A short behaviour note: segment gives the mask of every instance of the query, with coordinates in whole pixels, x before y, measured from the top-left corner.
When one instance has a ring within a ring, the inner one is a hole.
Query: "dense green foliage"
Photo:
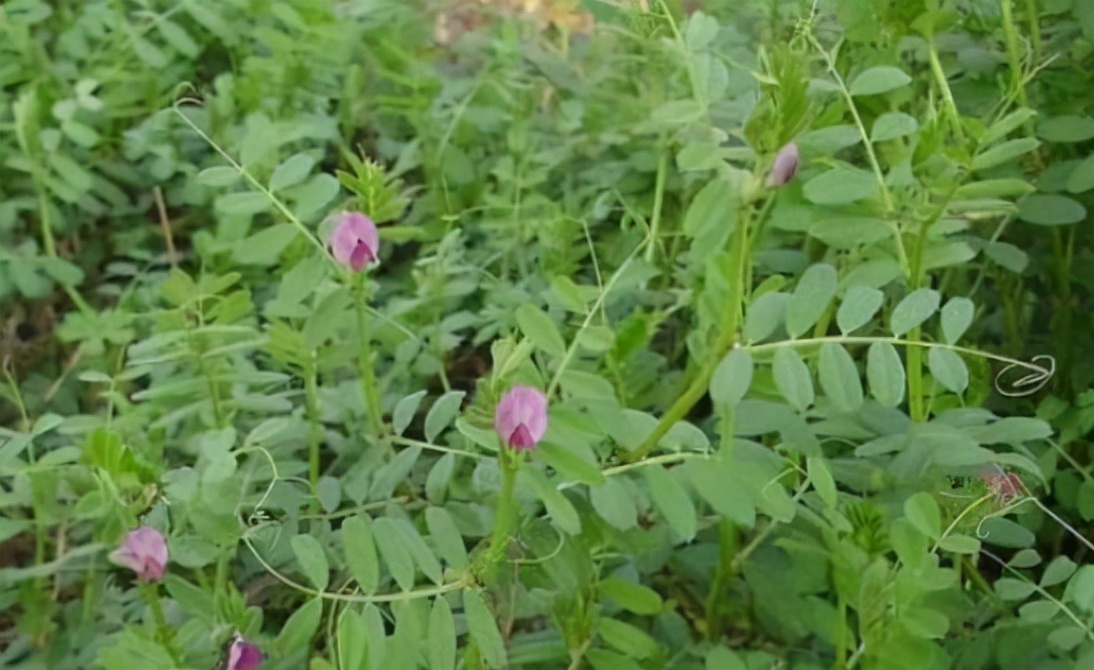
[[[541,668],[646,669],[1082,670],[1094,667],[1094,221],[1094,4],[1086,0],[795,0],[452,2],[421,0],[4,0],[0,19],[0,668],[216,668],[237,631],[265,652],[264,670]],[[499,452],[493,405],[515,383],[543,388],[551,401],[547,437],[528,457]],[[356,274],[333,261],[325,241],[340,210],[362,210],[381,226],[380,264]],[[168,536],[171,560],[163,580],[140,584],[107,556],[139,524]],[[775,152],[791,141],[800,149],[800,169],[784,187],[766,184]]]

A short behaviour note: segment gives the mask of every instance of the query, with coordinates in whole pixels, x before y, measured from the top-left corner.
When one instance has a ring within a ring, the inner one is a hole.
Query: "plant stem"
[[[159,595],[157,584],[143,582],[138,585],[139,594],[151,612],[155,628],[155,638],[165,645],[173,657],[177,659],[178,655],[173,643],[174,629],[168,625]]]
[[[647,456],[674,425],[685,417],[707,391],[711,377],[723,357],[733,345],[737,337],[737,332],[742,322],[749,266],[750,250],[748,231],[752,224],[749,216],[738,216],[739,224],[730,242],[729,275],[729,304],[724,312],[717,339],[706,361],[690,384],[662,417],[653,430],[637,448],[622,455],[623,462],[635,462]],[[771,210],[770,199],[762,206],[755,224],[758,230]],[[749,205],[744,204],[737,212],[747,212]]]
[[[377,442],[384,434],[383,420],[378,383],[373,363],[370,331],[368,325],[368,315],[366,305],[366,294],[363,275],[356,275],[353,289],[355,303],[358,332],[360,343],[359,369],[368,423],[368,431]]]
[[[650,238],[645,250],[645,261],[653,263],[659,236],[666,178],[670,153],[667,148],[663,148],[658,165],[655,182],[655,188],[653,210],[651,215],[649,232]]]
[[[502,474],[502,486],[497,502],[493,531],[491,537],[489,552],[489,565],[495,565],[503,558],[516,521],[516,506],[514,498],[515,481],[520,462],[506,447],[501,446],[498,453],[499,457],[498,463]]]
[[[318,484],[320,476],[320,447],[322,432],[319,420],[318,397],[318,383],[315,357],[312,351],[311,360],[304,371],[305,393],[305,407],[308,423],[309,471],[309,479],[313,494],[318,494]]]

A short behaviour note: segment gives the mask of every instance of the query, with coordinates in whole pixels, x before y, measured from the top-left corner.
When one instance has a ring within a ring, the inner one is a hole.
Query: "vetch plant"
[[[499,438],[498,463],[502,478],[502,485],[498,495],[493,532],[491,536],[490,556],[492,563],[501,560],[516,524],[518,511],[514,493],[516,477],[524,459],[523,454],[534,449],[544,436],[548,426],[548,399],[540,390],[527,386],[515,386],[506,392],[498,402],[494,412],[494,425]]]

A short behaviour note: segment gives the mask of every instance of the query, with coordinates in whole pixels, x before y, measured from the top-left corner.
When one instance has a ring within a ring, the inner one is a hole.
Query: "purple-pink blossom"
[[[261,651],[256,645],[246,642],[238,633],[229,650],[228,666],[227,670],[259,670],[263,659]]]
[[[169,557],[166,539],[160,531],[151,527],[143,526],[128,533],[121,546],[108,556],[112,563],[131,569],[136,573],[138,580],[147,582],[158,581],[163,577]]]
[[[766,181],[767,187],[780,187],[791,181],[795,176],[799,163],[799,153],[796,144],[792,142],[783,146],[778,152],[774,160]]]
[[[331,234],[329,242],[332,253],[336,260],[356,272],[361,270],[378,258],[379,237],[376,225],[370,218],[359,212],[344,211],[340,214]]]
[[[495,428],[503,443],[514,450],[522,451],[533,450],[547,431],[547,397],[536,388],[525,386],[515,386],[502,397],[495,410],[494,421]]]

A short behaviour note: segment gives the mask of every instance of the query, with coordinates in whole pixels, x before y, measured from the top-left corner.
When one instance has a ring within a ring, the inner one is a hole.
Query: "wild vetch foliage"
[[[786,0],[451,2],[11,1],[0,3],[0,321],[0,667],[7,669],[431,670],[484,669],[1086,670],[1094,665],[1094,481],[1090,466],[1094,425],[1094,242],[1089,234],[1094,193],[1094,14],[1086,1]]]

